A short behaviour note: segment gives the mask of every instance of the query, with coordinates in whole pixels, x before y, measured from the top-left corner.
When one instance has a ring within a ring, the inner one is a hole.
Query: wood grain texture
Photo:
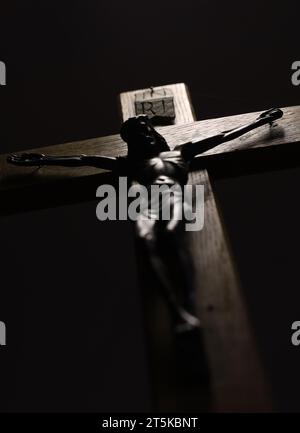
[[[212,411],[228,412],[266,411],[271,409],[268,387],[265,381],[264,374],[257,351],[238,279],[231,256],[228,242],[224,232],[212,189],[209,174],[205,169],[191,173],[190,182],[205,185],[205,222],[204,229],[191,235],[191,240],[197,279],[197,294],[199,313],[202,322],[211,375],[212,397]]]

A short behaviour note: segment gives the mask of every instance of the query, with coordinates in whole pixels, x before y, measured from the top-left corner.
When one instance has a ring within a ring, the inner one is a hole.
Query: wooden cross
[[[210,374],[209,387],[179,384],[170,365],[172,358],[171,337],[163,307],[159,300],[145,305],[148,334],[153,351],[151,358],[154,376],[155,394],[154,408],[160,410],[181,410],[242,411],[260,411],[269,410],[271,405],[268,387],[252,333],[227,241],[213,193],[211,178],[221,176],[258,171],[273,167],[298,165],[300,158],[299,143],[300,137],[300,106],[284,108],[284,117],[273,127],[266,126],[248,133],[244,136],[205,152],[197,161],[189,179],[189,183],[205,185],[205,218],[204,229],[190,234],[197,280],[197,309],[203,325],[205,351],[207,355]],[[95,199],[96,188],[102,183],[114,182],[113,176],[103,170],[90,167],[71,168],[61,167],[15,167],[6,163],[7,155],[1,155],[0,160],[0,186],[1,216],[25,210]],[[138,110],[160,110],[163,115],[167,106],[173,124],[157,128],[171,147],[189,141],[196,137],[203,138],[253,121],[259,113],[252,113],[196,122],[187,87],[182,83],[151,89],[150,98],[155,91],[169,98],[162,106],[157,99],[143,105],[142,90],[122,93],[120,97],[122,120],[135,116]],[[126,155],[126,146],[118,134],[113,136],[98,138],[35,149],[31,151],[55,155],[96,154],[110,156]],[[162,116],[158,116],[159,123],[166,123]]]

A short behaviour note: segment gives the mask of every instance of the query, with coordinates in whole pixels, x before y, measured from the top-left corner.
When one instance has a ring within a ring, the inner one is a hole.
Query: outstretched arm
[[[196,156],[225,142],[235,139],[248,132],[264,125],[269,124],[283,116],[282,110],[278,109],[271,109],[262,113],[256,120],[249,124],[228,131],[222,132],[218,134],[199,141],[196,139],[177,147],[176,149],[180,150],[184,159],[190,161]]]
[[[23,153],[21,154],[13,154],[7,157],[7,162],[12,164],[22,166],[49,166],[49,165],[70,167],[91,166],[104,169],[111,170],[115,169],[117,166],[117,158],[111,157],[99,156],[95,155],[95,156],[84,155],[84,154],[72,156],[48,156],[43,154],[37,153]]]

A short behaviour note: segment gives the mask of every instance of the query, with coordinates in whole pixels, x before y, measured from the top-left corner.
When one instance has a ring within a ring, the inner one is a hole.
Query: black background
[[[189,85],[198,120],[207,118],[298,104],[300,88],[291,85],[291,63],[299,58],[299,1],[259,1],[243,2],[197,1],[107,2],[95,1],[10,1],[8,5],[0,4],[0,59],[7,64],[7,87],[0,87],[0,149],[2,153],[118,132],[120,121],[117,108],[117,95],[121,91],[184,81]],[[1,219],[1,292],[0,319],[6,321],[8,328],[8,346],[0,349],[2,410],[48,411],[59,410],[146,410],[150,409],[145,351],[141,329],[141,318],[130,223],[97,223],[95,216],[95,202],[46,210]],[[298,201],[299,169],[217,181],[215,187],[227,226],[265,364],[272,381],[277,410],[299,410],[298,388],[300,384],[297,365],[300,361],[300,349],[291,345],[291,322],[300,320],[298,267],[300,234],[298,227],[300,215]]]

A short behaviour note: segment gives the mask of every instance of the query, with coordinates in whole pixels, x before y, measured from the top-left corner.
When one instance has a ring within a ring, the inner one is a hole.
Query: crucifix
[[[123,121],[141,114],[147,114],[158,126],[159,135],[145,118],[138,118],[125,123],[121,132],[122,139],[116,136],[49,147],[45,150],[37,149],[28,154],[1,158],[1,192],[6,204],[2,213],[16,212],[22,206],[37,208],[46,204],[36,196],[42,190],[48,192],[46,202],[53,201],[53,206],[64,199],[73,200],[89,199],[95,190],[91,187],[110,178],[103,174],[103,169],[114,169],[118,157],[125,157],[126,151],[125,140],[128,145],[128,159],[131,173],[137,174],[137,154],[142,150],[142,137],[152,138],[149,158],[166,152],[172,166],[180,155],[179,166],[187,162],[190,169],[188,182],[205,185],[205,220],[204,229],[189,236],[195,272],[196,303],[184,309],[167,294],[171,309],[178,320],[177,327],[198,327],[198,316],[202,322],[201,335],[193,334],[188,342],[182,335],[176,343],[175,352],[170,337],[170,328],[161,309],[153,300],[145,305],[148,335],[154,355],[150,356],[154,367],[156,408],[163,410],[207,410],[206,401],[210,410],[229,411],[266,410],[271,406],[263,371],[257,352],[239,286],[213,194],[209,174],[261,168],[261,161],[277,159],[279,145],[285,144],[281,160],[290,153],[297,156],[296,144],[299,138],[299,107],[284,109],[284,116],[279,125],[268,126],[282,116],[282,110],[274,110],[200,122],[195,122],[193,111],[185,84],[178,84],[120,94]],[[174,360],[171,355],[176,356],[180,361],[179,369],[173,369]],[[173,177],[180,179],[183,172],[179,169]],[[149,281],[141,277],[142,284],[146,286]],[[197,369],[202,370],[201,379],[197,375]],[[18,192],[22,192],[22,199],[15,197]],[[189,175],[183,166],[184,176]],[[7,162],[14,163],[17,167],[10,166]],[[41,166],[38,171],[31,166]],[[85,162],[87,166],[78,168]],[[201,350],[195,350],[198,344]],[[69,156],[77,154],[85,156]]]

